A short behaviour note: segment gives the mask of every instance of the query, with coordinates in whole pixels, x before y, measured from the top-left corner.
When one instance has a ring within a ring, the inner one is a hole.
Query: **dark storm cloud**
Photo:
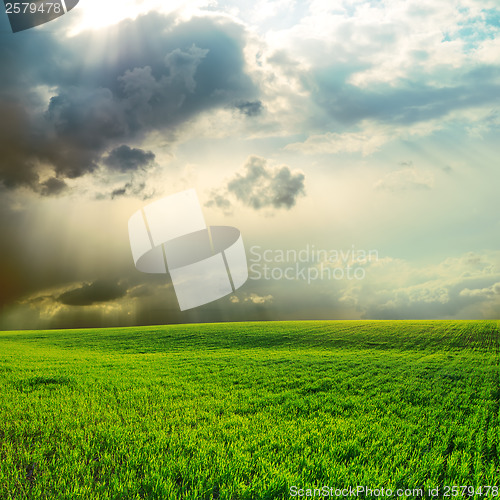
[[[97,193],[96,199],[115,199],[115,198],[132,196],[140,198],[144,200],[151,198],[154,194],[154,189],[147,189],[143,174],[154,166],[154,162],[156,157],[154,153],[137,148],[131,148],[126,145],[121,145],[103,157],[102,162],[105,167],[107,167],[106,175],[113,174],[129,174],[129,180],[118,187],[114,187],[113,191],[106,193]]]
[[[40,192],[38,173],[42,165],[52,167],[59,180],[79,177],[95,170],[106,152],[126,142],[139,141],[150,131],[161,131],[172,140],[179,125],[207,110],[231,105],[235,102],[253,102],[258,91],[245,73],[243,51],[245,35],[241,27],[231,22],[210,18],[196,18],[186,22],[177,23],[175,18],[152,13],[134,20],[128,20],[99,32],[85,33],[58,42],[49,31],[36,38],[28,32],[2,37],[0,97],[0,112],[2,119],[0,126],[0,180],[6,187],[28,186]],[[56,88],[50,100],[40,97],[39,87]]]
[[[22,104],[14,101],[0,100],[0,177],[5,187],[9,188],[20,185],[35,186],[38,181],[38,175],[36,171],[38,160],[37,156],[33,150],[33,146],[37,141],[37,134],[33,120]]]
[[[78,288],[66,292],[57,297],[57,301],[63,304],[73,306],[88,306],[97,303],[110,302],[125,296],[127,289],[123,284],[111,282],[112,281],[96,281],[89,284],[84,284]]]
[[[215,206],[227,212],[231,206],[228,197],[232,196],[244,204],[256,210],[272,207],[278,209],[282,208],[289,209],[294,206],[298,197],[305,194],[304,182],[305,176],[301,171],[292,171],[288,166],[270,167],[265,159],[257,156],[251,156],[244,165],[241,174],[239,171],[221,192],[212,192],[212,198],[205,206]]]
[[[111,169],[123,172],[134,171],[147,166],[155,160],[155,155],[150,151],[146,151],[136,148],[131,148],[126,145],[122,145],[114,149],[104,158],[104,164]]]

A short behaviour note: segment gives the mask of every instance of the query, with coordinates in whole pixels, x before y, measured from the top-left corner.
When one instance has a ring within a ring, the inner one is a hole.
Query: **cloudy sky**
[[[178,322],[273,319],[329,319],[498,318],[500,314],[500,148],[500,11],[496,0],[367,0],[259,1],[253,4],[238,1],[82,0],[69,14],[39,27],[13,34],[4,12],[0,17],[0,329],[14,329],[155,324]],[[235,226],[241,231],[250,267],[250,279],[236,292],[204,306],[181,312],[168,275],[143,274],[133,266],[127,223],[134,211],[162,197],[194,187],[208,224]]]

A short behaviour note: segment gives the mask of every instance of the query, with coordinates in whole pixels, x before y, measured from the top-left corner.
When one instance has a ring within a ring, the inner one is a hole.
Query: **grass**
[[[0,332],[0,499],[271,499],[290,498],[290,488],[350,487],[419,488],[441,488],[440,499],[446,485],[499,485],[500,470],[499,443],[499,322],[419,321],[345,322],[308,321],[216,324],[107,329],[13,332]]]

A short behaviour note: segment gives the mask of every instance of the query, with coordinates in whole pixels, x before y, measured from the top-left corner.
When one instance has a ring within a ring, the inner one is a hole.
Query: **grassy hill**
[[[445,498],[446,485],[489,486],[500,484],[499,367],[499,322],[422,321],[339,322],[307,321],[160,326],[135,328],[15,332],[0,332],[0,499],[269,499],[292,498],[299,488],[327,488],[335,499],[335,488],[392,488],[394,498],[415,498],[415,492],[395,493],[397,489],[422,488],[426,499],[430,488],[440,487],[438,498]],[[373,498],[364,490],[358,490],[357,498]],[[481,498],[496,491],[483,488]]]

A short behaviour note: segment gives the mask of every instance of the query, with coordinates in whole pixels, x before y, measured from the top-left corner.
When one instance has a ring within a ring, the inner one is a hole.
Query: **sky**
[[[237,1],[82,0],[67,15],[35,28],[13,34],[4,11],[0,17],[0,329],[76,328],[216,321],[320,319],[487,319],[500,317],[500,164],[500,9],[496,0],[389,0]],[[181,312],[169,275],[143,273],[134,268],[127,225],[133,213],[152,202],[188,189],[195,189],[207,224],[233,226],[241,231],[249,267],[249,280],[234,293],[199,307]]]

